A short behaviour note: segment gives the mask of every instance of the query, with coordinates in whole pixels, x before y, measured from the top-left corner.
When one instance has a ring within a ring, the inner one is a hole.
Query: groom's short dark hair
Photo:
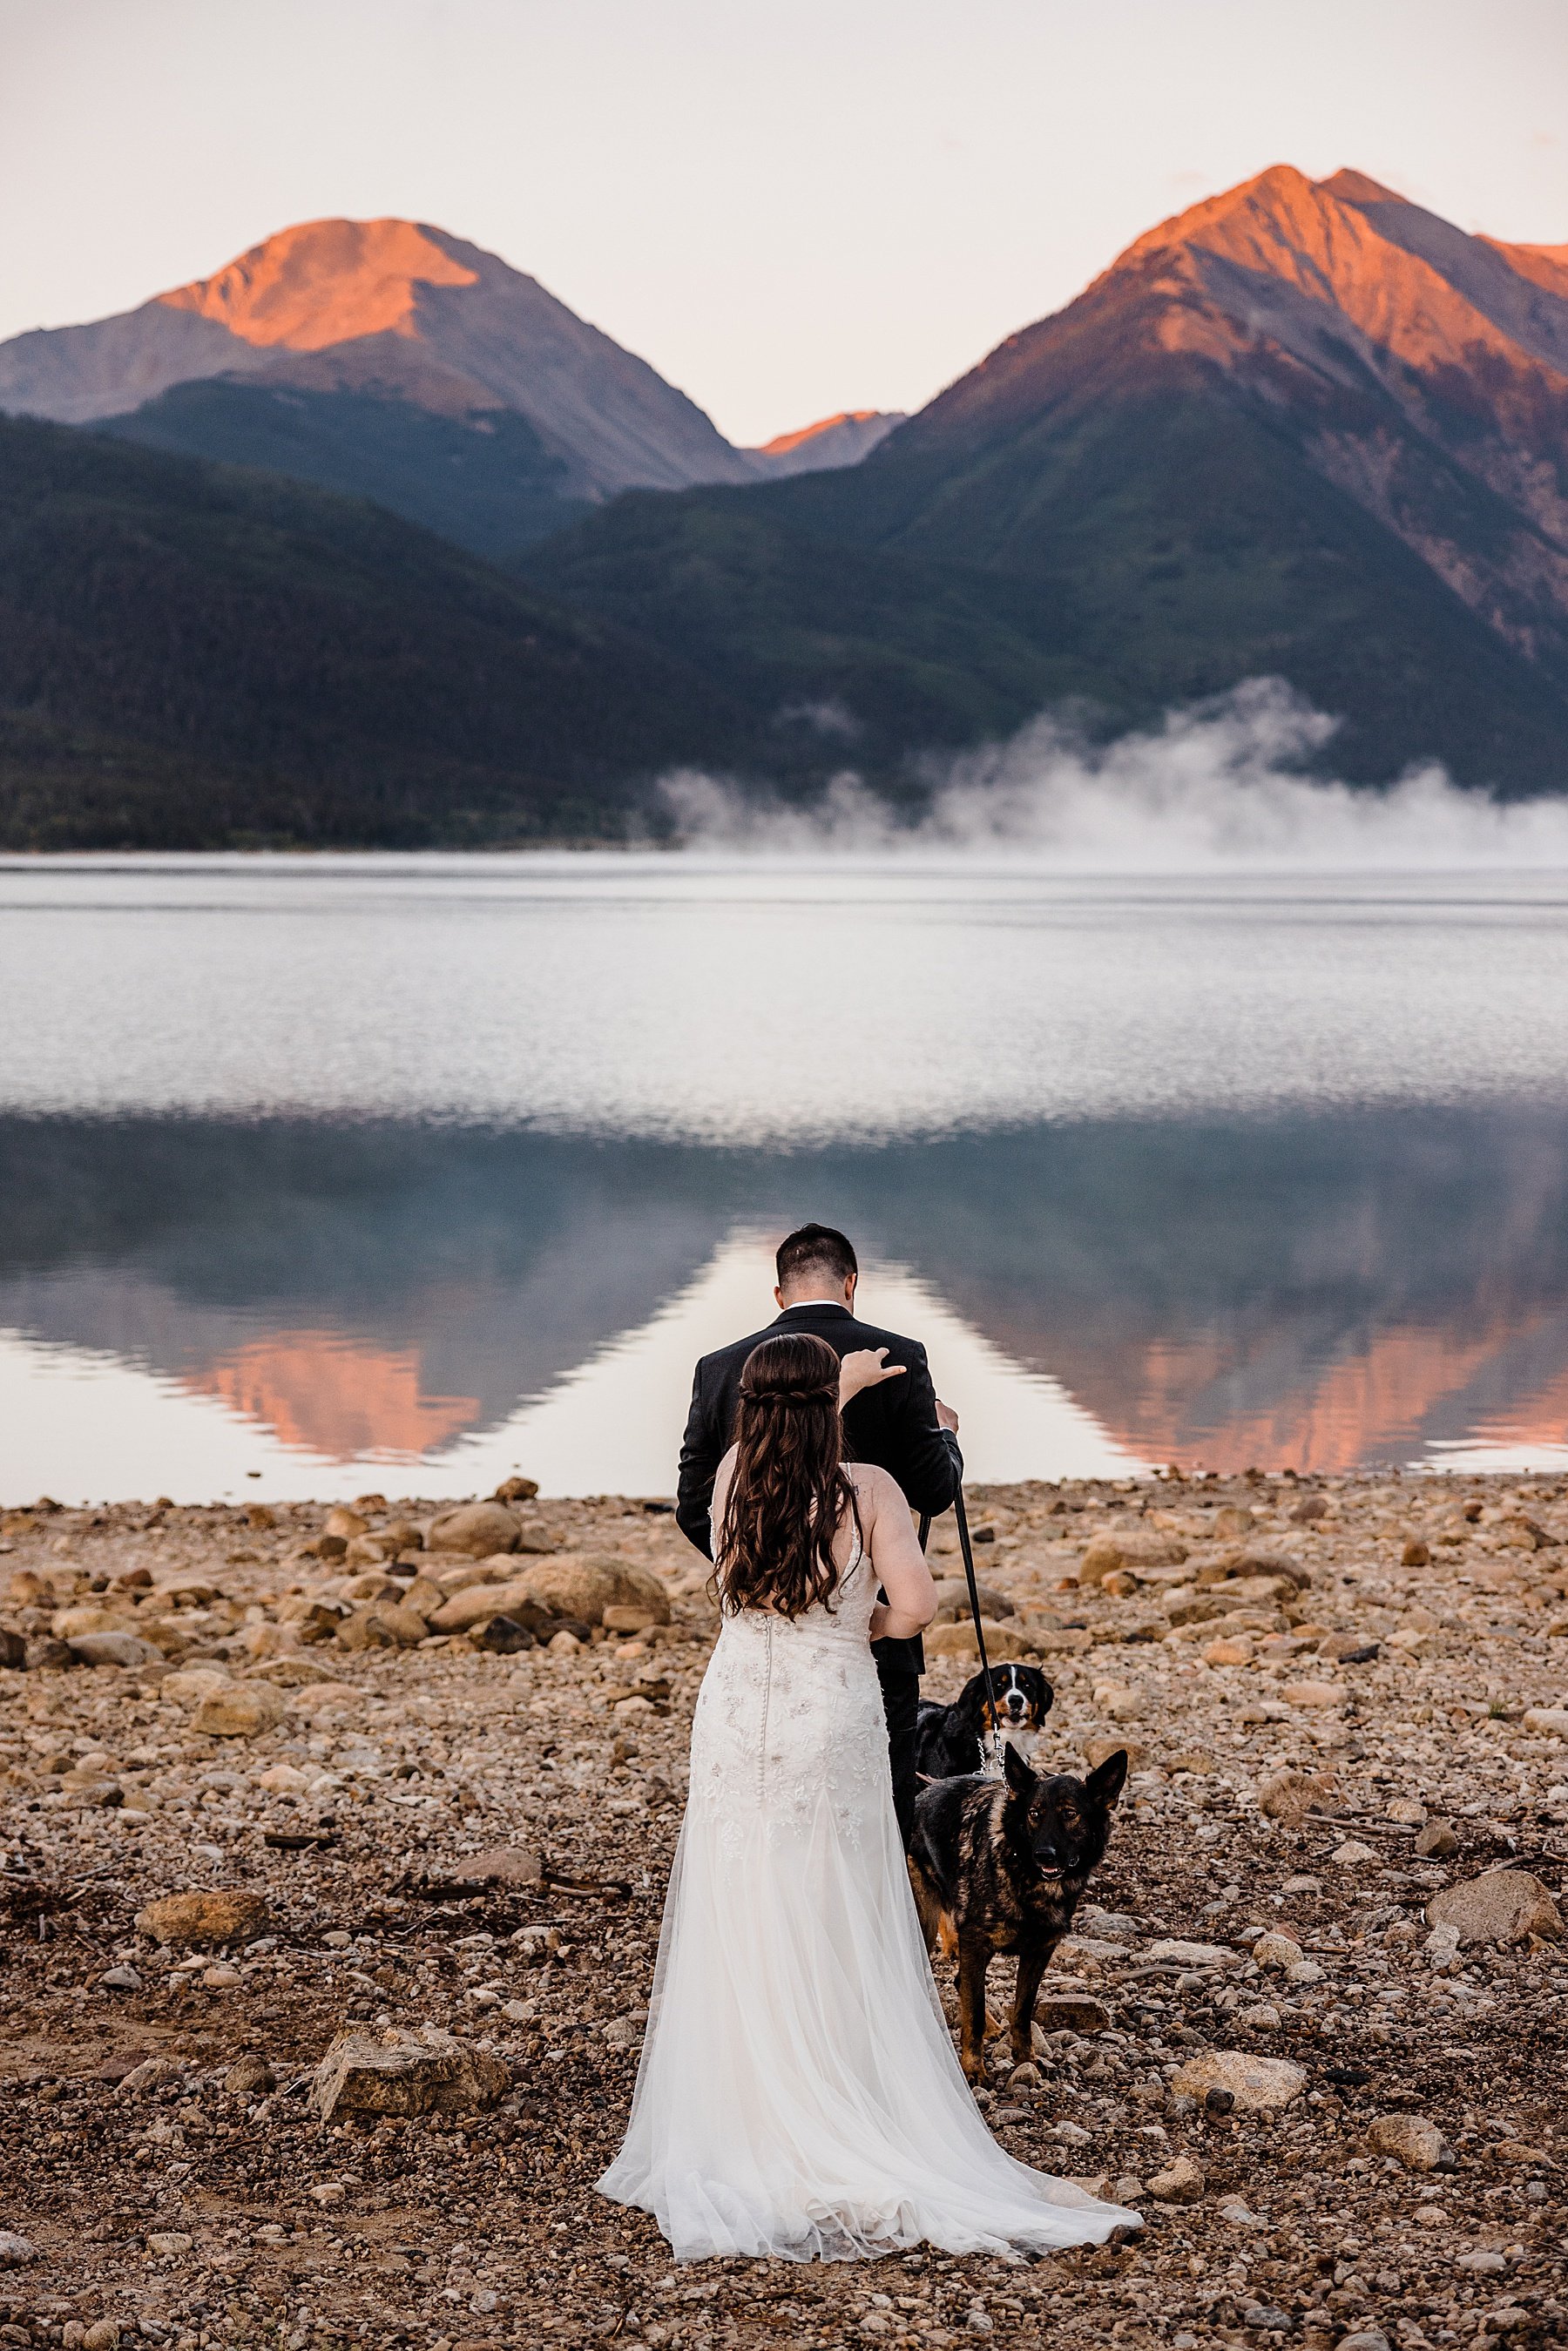
[[[796,1286],[807,1273],[820,1273],[829,1278],[836,1287],[859,1272],[854,1249],[843,1232],[812,1221],[788,1235],[779,1248],[776,1259],[778,1283],[781,1290]]]

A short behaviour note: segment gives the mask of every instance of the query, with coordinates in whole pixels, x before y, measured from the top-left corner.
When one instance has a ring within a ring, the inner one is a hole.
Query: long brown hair
[[[860,1524],[852,1482],[845,1470],[839,1405],[839,1359],[826,1341],[809,1333],[788,1333],[762,1342],[743,1366],[736,1432],[737,1456],[716,1547],[715,1591],[726,1614],[762,1608],[792,1619],[817,1604],[831,1605],[838,1576],[831,1546],[847,1509]]]

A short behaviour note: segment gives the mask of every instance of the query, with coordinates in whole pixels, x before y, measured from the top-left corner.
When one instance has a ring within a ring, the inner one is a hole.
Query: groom
[[[827,1341],[840,1357],[859,1350],[886,1348],[888,1364],[906,1366],[905,1375],[862,1392],[844,1409],[845,1450],[856,1460],[882,1467],[896,1479],[915,1512],[934,1517],[953,1503],[962,1475],[956,1415],[936,1397],[924,1349],[917,1343],[858,1321],[853,1311],[859,1270],[854,1250],[843,1233],[812,1222],[789,1234],[778,1249],[776,1299],[781,1311],[771,1325],[699,1360],[680,1461],[676,1517],[683,1532],[706,1555],[712,1557],[708,1512],[716,1469],[734,1438],[742,1369],[749,1353],[765,1338],[785,1330],[808,1332]],[[887,1724],[894,1796],[899,1824],[907,1844],[916,1792],[915,1725],[924,1653],[918,1639],[883,1640],[873,1644]]]

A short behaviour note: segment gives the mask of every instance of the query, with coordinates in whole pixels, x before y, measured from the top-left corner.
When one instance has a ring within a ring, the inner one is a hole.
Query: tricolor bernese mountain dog
[[[916,1770],[925,1780],[933,1781],[978,1772],[996,1773],[986,1705],[986,1677],[977,1672],[951,1706],[923,1699],[919,1704],[916,1726]],[[991,1697],[1003,1742],[1027,1762],[1031,1762],[1055,1692],[1041,1670],[1035,1667],[1011,1661],[990,1667]]]

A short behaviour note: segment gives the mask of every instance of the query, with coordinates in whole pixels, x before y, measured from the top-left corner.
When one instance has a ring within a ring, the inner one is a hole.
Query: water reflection
[[[468,1491],[520,1466],[555,1490],[668,1490],[692,1356],[767,1312],[768,1232],[809,1212],[845,1224],[863,1247],[870,1311],[922,1329],[964,1421],[975,1476],[1081,1474],[1164,1459],[1333,1468],[1374,1459],[1444,1459],[1480,1444],[1547,1459],[1568,1441],[1568,1112],[1375,1111],[1254,1121],[1111,1121],[789,1155],[406,1124],[183,1119],[0,1120],[0,1493],[350,1492],[401,1462],[409,1490]]]

